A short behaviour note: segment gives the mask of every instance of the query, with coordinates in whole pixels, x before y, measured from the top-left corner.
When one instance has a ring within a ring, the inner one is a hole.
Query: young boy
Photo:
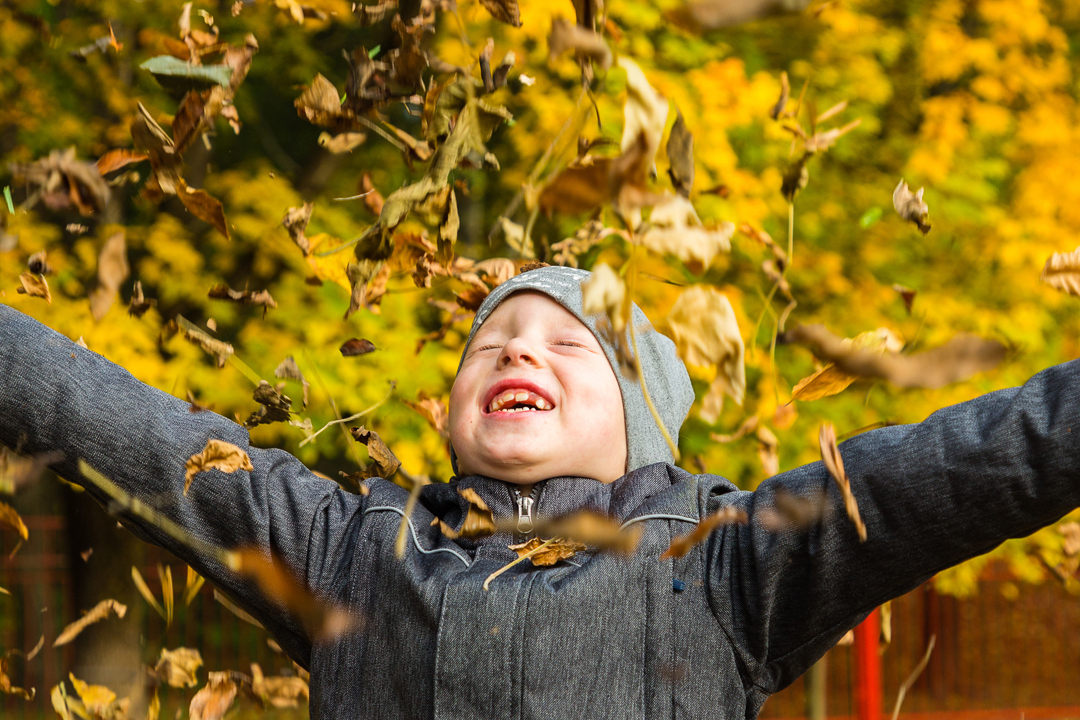
[[[29,453],[60,449],[66,456],[55,468],[77,482],[79,457],[201,540],[223,548],[254,546],[280,560],[320,596],[345,605],[364,617],[363,630],[320,642],[281,606],[224,567],[134,516],[120,515],[136,535],[169,549],[240,601],[310,673],[313,718],[754,718],[768,695],[789,684],[876,606],[913,588],[935,572],[1049,523],[1080,504],[1080,361],[1048,369],[1018,389],[1004,390],[938,412],[922,423],[867,432],[843,444],[843,455],[869,536],[861,543],[821,462],[772,477],[751,494],[713,475],[693,476],[670,464],[671,457],[634,381],[622,377],[612,349],[581,309],[581,270],[551,267],[525,272],[494,290],[477,314],[451,396],[451,435],[458,475],[449,485],[429,485],[408,520],[408,547],[401,561],[393,553],[408,494],[389,481],[371,480],[367,496],[349,494],[312,474],[284,451],[250,447],[245,429],[213,413],[190,414],[186,403],[137,382],[127,372],[5,306],[0,307],[0,441]],[[507,545],[527,534],[537,516],[554,517],[588,507],[642,527],[641,541],[632,558],[587,551],[549,568],[519,563],[483,589],[485,578],[517,556]],[[670,432],[675,436],[694,398],[689,379],[669,340],[649,329],[638,337],[644,378]],[[441,533],[435,518],[458,530],[469,507],[457,490],[476,491],[499,519],[517,519],[518,532],[454,542]],[[201,475],[183,497],[184,463],[215,437],[246,450],[254,470]],[[799,497],[828,496],[833,518],[808,529],[779,529],[766,520],[780,487]],[[750,523],[723,527],[680,559],[660,561],[660,553],[701,518],[726,506],[744,510]]]

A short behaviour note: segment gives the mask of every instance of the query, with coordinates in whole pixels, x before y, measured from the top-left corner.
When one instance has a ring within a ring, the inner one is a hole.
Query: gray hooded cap
[[[659,462],[673,462],[673,456],[645,401],[640,382],[623,376],[613,347],[606,341],[598,330],[597,321],[602,315],[584,316],[582,309],[583,305],[581,283],[591,277],[591,273],[576,268],[547,266],[522,273],[496,287],[488,296],[476,313],[462,356],[462,362],[475,334],[481,325],[502,302],[513,293],[528,290],[541,292],[556,301],[586,325],[598,340],[614,371],[621,391],[624,409],[628,452],[627,472]],[[694,393],[688,373],[671,340],[654,329],[642,310],[634,303],[632,313],[643,374],[651,397],[671,437],[677,441],[680,429],[694,401]]]

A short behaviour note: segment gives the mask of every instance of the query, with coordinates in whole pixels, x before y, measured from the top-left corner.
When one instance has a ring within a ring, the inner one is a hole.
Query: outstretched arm
[[[190,413],[188,404],[142,383],[121,368],[7,306],[0,304],[0,442],[28,454],[59,451],[64,457],[53,467],[70,481],[86,486],[87,491],[108,507],[110,499],[81,476],[77,464],[81,458],[120,487],[122,491],[161,512],[197,540],[223,549],[254,548],[278,561],[322,595],[344,600],[338,568],[348,564],[350,542],[359,528],[361,498],[341,491],[335,483],[317,478],[292,456],[280,450],[250,447],[247,430],[213,412]],[[216,559],[167,533],[153,523],[119,509],[118,515],[140,538],[169,549],[238,600],[274,635],[289,655],[307,667],[311,641],[296,618]],[[198,475],[184,497],[185,462],[214,438],[236,445],[248,454],[254,469],[227,474],[215,469]]]
[[[840,449],[867,531],[867,541],[860,542],[836,487],[821,462],[775,476],[751,493],[716,494],[709,502],[712,509],[734,503],[748,512],[751,523],[713,534],[705,554],[713,608],[739,652],[749,681],[768,694],[791,683],[873,608],[916,587],[938,571],[988,551],[1009,538],[1026,536],[1080,506],[1080,360],[1047,369],[1019,388],[1004,390],[938,411],[922,423],[874,430],[842,443]],[[829,515],[811,529],[769,531],[765,509],[773,508],[779,487],[807,499],[827,493]]]

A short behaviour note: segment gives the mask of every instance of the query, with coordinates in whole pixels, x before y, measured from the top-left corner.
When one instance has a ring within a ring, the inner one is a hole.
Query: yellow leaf
[[[542,541],[536,536],[523,543],[511,545],[508,547],[518,553],[519,559],[527,557],[534,566],[540,567],[551,566],[562,560],[568,559],[587,548],[583,543],[556,537],[547,541]]]
[[[48,285],[47,280],[41,275],[34,274],[30,272],[23,272],[20,276],[21,287],[16,289],[19,294],[26,294],[32,297],[39,297],[44,299],[51,305],[51,294]]]
[[[71,641],[89,625],[106,618],[111,609],[119,618],[123,618],[127,610],[126,606],[112,599],[107,599],[101,601],[92,609],[76,621],[68,625],[54,641],[53,647],[58,647]]]
[[[0,522],[6,524],[16,530],[23,542],[28,539],[28,530],[22,519],[15,509],[5,503],[0,502]]]
[[[582,314],[589,315],[602,313],[606,315],[616,333],[621,334],[625,328],[630,314],[630,306],[627,300],[625,283],[612,268],[605,263],[601,263],[593,268],[591,277],[581,283],[583,305]]]
[[[848,374],[830,363],[809,376],[800,380],[792,390],[792,398],[803,401],[812,401],[840,393],[858,379],[857,375]],[[857,349],[896,354],[902,348],[903,342],[885,327],[863,333],[850,340],[844,339],[842,343],[853,350]]]
[[[147,602],[164,620],[166,616],[165,611],[161,605],[156,599],[136,566],[132,566],[131,571],[132,579],[140,593]]]
[[[647,143],[645,154],[646,166],[651,167],[662,137],[669,108],[667,100],[654,89],[638,65],[624,55],[619,57],[617,64],[627,72],[627,97],[624,107],[624,125],[620,148],[624,154],[638,141],[639,135],[643,134]]]
[[[668,315],[667,320],[680,355],[690,365],[703,366],[716,365],[718,372],[717,380],[722,379],[726,386],[726,391],[736,403],[742,404],[746,387],[744,360],[745,347],[740,333],[734,311],[728,298],[712,287],[697,285],[685,290],[676,301]]]
[[[225,473],[233,473],[239,470],[254,471],[253,466],[247,453],[235,445],[218,439],[209,439],[203,451],[190,457],[185,465],[186,470],[184,494],[186,496],[195,475],[199,473],[215,469]]]
[[[1062,291],[1074,296],[1080,296],[1080,246],[1071,253],[1054,253],[1047,261],[1040,278],[1044,282]]]
[[[219,720],[231,706],[237,694],[238,689],[228,672],[210,672],[208,676],[208,682],[191,700],[189,708],[191,720]]]
[[[204,664],[199,651],[191,648],[182,647],[174,650],[162,649],[159,659],[154,669],[159,679],[172,687],[180,688],[185,687],[194,687],[197,683],[196,672]]]

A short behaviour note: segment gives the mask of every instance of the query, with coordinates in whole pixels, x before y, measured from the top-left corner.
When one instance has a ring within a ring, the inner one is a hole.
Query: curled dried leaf
[[[277,708],[284,708],[297,707],[302,699],[306,703],[309,698],[309,684],[303,678],[295,676],[278,676],[265,677],[258,663],[252,663],[252,691],[260,700],[264,706],[271,706]]]
[[[585,544],[571,540],[556,538],[545,541],[534,537],[525,542],[511,545],[508,547],[518,553],[519,558],[527,558],[534,566],[541,567],[553,566],[560,561],[569,559],[578,553],[587,549]]]
[[[242,291],[233,290],[227,284],[219,283],[211,288],[208,292],[208,297],[215,299],[225,299],[247,305],[255,305],[262,306],[264,314],[268,309],[276,308],[277,304],[267,290],[257,291],[246,290]]]
[[[850,481],[844,468],[843,460],[838,448],[835,429],[831,423],[824,423],[819,430],[819,444],[823,461],[829,473],[836,483],[840,490],[844,501],[846,513],[856,528],[860,541],[865,541],[867,537],[867,530],[860,516],[857,502],[851,489]]]
[[[694,138],[676,104],[676,120],[671,129],[666,149],[669,165],[668,174],[675,189],[682,197],[689,198],[692,190],[695,172],[695,167],[693,151],[694,145]]]
[[[681,195],[663,195],[654,207],[649,219],[649,228],[641,237],[641,243],[657,253],[674,255],[693,268],[694,272],[700,272],[707,268],[718,253],[730,251],[730,241],[735,229],[733,223],[724,222],[714,229],[704,228],[690,201]]]
[[[834,363],[829,363],[811,375],[799,381],[792,390],[792,398],[804,401],[812,401],[837,394],[845,389],[858,379],[857,375],[850,374],[840,370]],[[847,347],[885,354],[898,354],[903,346],[903,342],[887,328],[880,328],[876,330],[863,333],[852,339],[842,341]]]
[[[354,439],[366,447],[372,463],[362,471],[361,477],[366,478],[374,477],[389,478],[401,468],[401,462],[386,445],[378,434],[374,431],[367,429],[363,426],[350,428],[350,432]]]
[[[351,338],[341,345],[340,350],[341,355],[345,357],[349,357],[367,354],[377,349],[370,340],[359,338]]]
[[[47,260],[47,251],[43,250],[31,255],[28,259],[28,268],[30,272],[39,275],[53,274],[54,270]]]
[[[218,470],[224,473],[231,474],[239,470],[253,471],[254,468],[247,453],[237,446],[222,440],[210,439],[202,451],[190,457],[185,464],[186,469],[184,495],[186,496],[195,475],[212,470]]]
[[[220,720],[232,705],[238,692],[238,687],[229,672],[209,672],[207,684],[197,692],[190,702],[189,709],[191,720]]]
[[[28,539],[28,530],[19,513],[12,507],[0,501],[0,523],[9,526],[17,532],[21,540],[24,541]]]
[[[204,664],[198,649],[181,647],[174,650],[163,648],[154,669],[155,673],[160,681],[174,688],[193,687],[197,684],[197,671]]]
[[[155,306],[157,301],[154,299],[147,299],[144,294],[141,281],[135,281],[132,296],[129,302],[128,313],[131,316],[140,318],[151,308]]]
[[[592,61],[604,71],[610,68],[612,61],[612,53],[602,36],[592,30],[570,22],[560,17],[555,17],[552,22],[552,26],[548,36],[549,58],[553,60],[567,52],[574,52],[578,59],[584,61]]]
[[[302,384],[303,392],[303,407],[307,406],[309,399],[309,384],[297,365],[293,356],[288,356],[275,368],[275,377],[291,379],[298,381]]]
[[[309,255],[311,251],[310,243],[305,232],[313,210],[313,203],[307,202],[301,206],[288,208],[281,222],[291,238],[302,251],[305,257]]]
[[[121,230],[109,237],[103,245],[99,255],[97,272],[98,278],[98,286],[90,295],[90,309],[95,320],[100,321],[111,307],[119,291],[121,285],[131,272],[127,259],[125,233]]]
[[[702,519],[690,533],[673,539],[668,549],[660,556],[661,560],[672,558],[679,558],[685,555],[695,546],[701,543],[717,528],[736,524],[745,524],[749,521],[746,512],[733,506],[727,506]]]
[[[418,393],[418,399],[414,402],[402,399],[402,402],[415,411],[421,414],[438,434],[445,439],[449,439],[448,428],[449,415],[446,404],[439,399],[430,397],[422,391]]]
[[[923,199],[924,187],[912,193],[905,181],[901,179],[893,194],[893,201],[895,210],[903,219],[914,223],[925,236],[932,227],[928,219],[928,207]]]
[[[20,274],[20,279],[21,287],[17,288],[17,293],[21,294],[25,294],[32,297],[39,297],[44,299],[51,305],[51,295],[47,281],[42,275],[37,275],[27,271]]]
[[[1041,275],[1040,280],[1070,295],[1080,297],[1080,247],[1070,253],[1054,253],[1047,261]]]
[[[35,688],[26,689],[14,686],[8,674],[9,670],[7,657],[0,655],[0,694],[17,696],[29,701],[35,697],[36,692]]]
[[[465,518],[459,531],[452,528],[440,519],[436,521],[444,535],[450,539],[483,537],[494,534],[498,529],[488,506],[478,494],[472,488],[457,491],[469,503]]]
[[[112,599],[107,599],[101,601],[92,609],[80,618],[66,626],[54,642],[52,647],[58,647],[68,643],[81,633],[86,627],[107,617],[110,612],[114,612],[118,618],[124,618],[128,607]]]
[[[725,382],[725,390],[737,404],[742,404],[746,388],[744,358],[745,348],[738,326],[733,307],[727,297],[714,288],[700,285],[695,285],[683,291],[668,314],[667,321],[680,356],[689,364],[699,366],[717,366],[718,378]]]
[[[224,367],[229,357],[235,353],[231,344],[213,338],[188,321],[183,316],[177,315],[176,320],[177,329],[181,332],[186,340],[200,347],[208,353],[215,356],[219,368]]]
[[[515,27],[521,27],[520,12],[517,0],[481,0],[481,3],[495,19]]]

